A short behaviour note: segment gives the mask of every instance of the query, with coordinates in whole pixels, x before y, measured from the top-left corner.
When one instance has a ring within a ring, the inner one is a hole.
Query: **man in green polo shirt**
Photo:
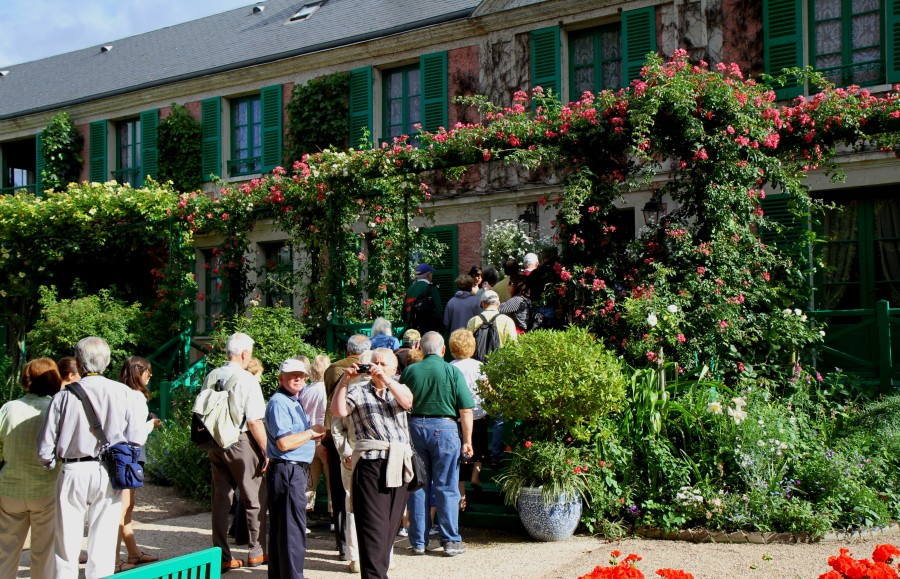
[[[413,400],[409,425],[413,446],[425,464],[431,480],[436,504],[439,536],[446,556],[454,556],[465,552],[458,526],[459,493],[458,484],[460,454],[467,458],[472,456],[473,399],[460,370],[444,361],[445,346],[443,338],[438,332],[428,332],[421,338],[420,347],[425,357],[422,361],[408,366],[404,371],[400,381],[411,389]],[[430,526],[428,486],[410,494],[408,505],[410,522],[409,539],[414,554],[424,554],[427,546]],[[457,425],[457,416],[461,424],[462,442]]]

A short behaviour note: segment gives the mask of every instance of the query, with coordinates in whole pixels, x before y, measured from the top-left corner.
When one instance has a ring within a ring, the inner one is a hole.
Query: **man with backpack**
[[[416,329],[423,335],[429,331],[443,332],[443,310],[438,289],[432,282],[432,278],[434,270],[429,264],[421,263],[415,269],[416,279],[408,289],[405,296],[402,318],[408,328]]]
[[[488,354],[498,348],[517,339],[515,323],[509,316],[499,313],[500,300],[498,294],[492,290],[488,290],[483,294],[481,304],[483,311],[469,320],[466,328],[474,334],[476,341],[476,348],[475,353],[472,357],[484,362]]]
[[[265,452],[267,441],[264,423],[266,407],[259,381],[245,369],[252,359],[254,340],[245,333],[235,333],[228,338],[225,348],[228,361],[222,366],[211,371],[204,381],[204,390],[227,392],[228,412],[219,422],[223,431],[237,424],[238,436],[236,442],[226,448],[208,450],[212,471],[212,526],[213,545],[222,548],[222,572],[245,566],[254,567],[267,563],[266,546],[266,486],[261,482],[269,461]],[[235,488],[239,488],[246,515],[249,533],[248,558],[246,562],[233,557],[228,541],[229,516]]]

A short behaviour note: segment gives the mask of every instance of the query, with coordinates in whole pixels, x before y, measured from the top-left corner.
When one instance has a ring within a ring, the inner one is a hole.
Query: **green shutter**
[[[892,84],[900,82],[900,0],[886,0],[886,21],[885,34],[886,48],[885,52],[886,66],[886,78],[887,82]]]
[[[372,147],[372,137],[371,133],[373,125],[372,98],[372,67],[364,67],[351,71],[350,76],[349,110],[350,144],[353,148],[363,146]],[[362,144],[363,136],[367,128],[371,132],[364,146]]]
[[[148,176],[158,178],[158,166],[159,156],[157,142],[158,138],[159,110],[154,108],[153,110],[145,111],[140,114],[141,136],[141,175],[139,181],[143,185],[144,178]]]
[[[644,8],[622,12],[622,82],[624,86],[628,86],[630,82],[640,77],[640,73],[646,62],[647,54],[657,50],[655,7],[651,6]]]
[[[766,244],[792,254],[802,254],[806,257],[806,242],[805,231],[807,227],[807,218],[797,214],[793,207],[795,203],[787,194],[769,194],[760,204],[766,218],[780,226],[780,230],[776,227],[761,229],[759,233],[761,240]]]
[[[432,281],[438,288],[442,306],[446,306],[450,298],[454,296],[457,288],[455,282],[458,272],[458,229],[456,225],[434,227],[422,230],[424,234],[434,238],[444,245],[443,252],[435,262],[430,264],[435,270],[432,277]]]
[[[282,102],[282,85],[274,85],[261,89],[260,93],[262,117],[261,121],[262,143],[261,149],[262,153],[261,172],[266,173],[271,172],[275,167],[282,164],[282,137],[283,133],[282,124],[283,115]]]
[[[802,18],[801,0],[763,0],[764,63],[765,72],[772,75],[780,75],[783,68],[803,67]],[[803,88],[796,80],[775,91],[779,99],[791,98],[802,94]]]
[[[560,48],[560,30],[557,26],[531,31],[530,36],[530,64],[531,84],[532,88],[540,86],[546,94],[552,90],[555,97],[560,98],[561,77]]]
[[[201,130],[202,154],[201,169],[203,181],[213,181],[211,175],[220,176],[222,164],[221,149],[221,97],[212,97],[201,101]]]
[[[90,123],[89,128],[89,146],[90,162],[89,177],[91,182],[105,182],[110,180],[110,176],[107,168],[107,121],[102,120]]]
[[[43,152],[42,139],[42,132],[38,132],[35,137],[35,152],[36,156],[35,181],[35,195],[43,195],[43,183],[42,174],[45,164],[45,157]]]
[[[423,131],[437,132],[440,127],[448,127],[448,95],[447,76],[448,64],[446,51],[422,56],[420,60],[420,68],[422,87],[422,107],[421,115]]]

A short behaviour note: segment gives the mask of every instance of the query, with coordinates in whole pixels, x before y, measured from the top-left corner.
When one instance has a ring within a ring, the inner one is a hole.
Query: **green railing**
[[[158,389],[158,408],[155,408],[158,416],[164,420],[171,414],[171,393],[173,388],[177,387],[199,370],[197,366],[202,362],[202,370],[205,370],[205,357],[191,366],[190,357],[192,330],[188,328],[172,338],[147,357],[153,367],[154,379],[150,388]]]
[[[346,342],[352,335],[359,334],[367,336],[371,336],[371,322],[367,323],[356,323],[345,321],[340,316],[335,316],[335,318],[326,325],[326,349],[330,354],[342,356],[346,350]],[[392,327],[393,335],[400,338],[405,330],[405,325],[401,322],[396,324],[392,322]]]
[[[14,194],[19,191],[23,190],[31,193],[35,193],[36,189],[36,184],[27,184],[27,185],[7,187],[0,188],[0,194]]]
[[[835,364],[841,363],[841,370],[858,375],[885,392],[892,390],[894,386],[900,385],[900,367],[895,367],[894,356],[894,347],[895,334],[900,348],[900,308],[892,308],[887,300],[880,300],[870,309],[808,311],[809,315],[828,323],[824,343],[820,349],[819,358]]]
[[[130,184],[134,187],[138,187],[143,183],[140,183],[141,167],[132,167],[112,171],[111,173],[113,177],[118,183],[122,184],[126,183]]]
[[[115,578],[136,579],[221,579],[221,548],[214,547],[205,550],[146,565],[114,575]]]
[[[229,176],[237,176],[256,173],[260,172],[262,156],[257,156],[255,157],[251,157],[227,160],[228,172]]]

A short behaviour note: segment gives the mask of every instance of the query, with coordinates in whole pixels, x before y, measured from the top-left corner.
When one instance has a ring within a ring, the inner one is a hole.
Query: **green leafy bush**
[[[83,161],[81,154],[83,147],[83,136],[75,127],[68,112],[60,112],[52,117],[41,134],[41,146],[44,159],[44,166],[41,172],[42,185],[44,189],[52,189],[56,191],[63,191],[69,183],[78,181],[81,171]]]
[[[522,221],[498,221],[488,226],[482,240],[482,244],[484,256],[484,263],[494,266],[501,274],[504,261],[508,259],[514,259],[521,265],[526,254],[530,252],[538,254],[545,248],[554,244],[549,238],[536,237],[529,233],[526,223]]]
[[[588,427],[597,424],[601,417],[619,408],[624,398],[626,381],[620,360],[584,329],[572,328],[563,331],[536,330],[520,336],[518,340],[490,354],[484,369],[491,387],[482,390],[488,412],[501,414],[508,420],[521,421],[545,438],[572,436],[582,440],[589,436]]]
[[[144,468],[154,480],[174,486],[179,492],[197,500],[209,500],[211,493],[211,471],[207,452],[198,448],[190,440],[190,410],[193,404],[194,391],[186,389],[179,389],[174,392],[173,398],[174,416],[151,434],[146,446],[148,460]]]
[[[139,351],[140,339],[146,316],[138,303],[129,305],[118,299],[107,289],[100,290],[96,295],[87,295],[71,299],[58,299],[56,288],[43,286],[39,289],[41,312],[39,319],[27,336],[29,358],[48,357],[55,359],[72,354],[74,345],[81,339],[88,336],[98,336],[107,341],[111,350],[111,361],[107,371],[110,376],[117,375],[125,358]]]
[[[222,321],[218,326],[212,337],[212,346],[213,352],[209,357],[210,366],[220,366],[225,360],[225,344],[229,336],[235,332],[244,332],[255,340],[253,354],[260,359],[263,364],[265,371],[261,379],[263,394],[268,398],[277,388],[278,368],[285,359],[299,355],[305,355],[311,359],[320,352],[305,341],[307,330],[303,324],[295,318],[291,309],[286,307],[252,307],[248,315],[238,315]]]
[[[169,116],[159,122],[158,129],[159,171],[158,180],[162,183],[171,180],[176,191],[193,191],[199,189],[202,185],[201,152],[201,127],[199,122],[191,116],[186,107],[173,103]]]
[[[295,85],[292,91],[291,99],[287,106],[287,118],[285,155],[288,162],[301,159],[304,154],[315,153],[326,148],[345,148],[349,140],[349,73],[337,73],[311,80],[304,84]],[[358,145],[351,142],[352,147]]]

